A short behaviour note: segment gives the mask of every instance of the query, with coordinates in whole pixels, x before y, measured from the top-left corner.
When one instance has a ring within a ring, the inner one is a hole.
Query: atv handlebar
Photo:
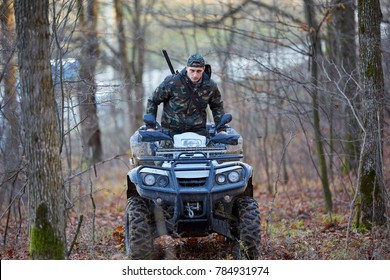
[[[138,130],[141,137],[141,142],[153,142],[165,140],[173,141],[170,131],[162,129],[162,128],[156,120],[153,114],[145,114],[143,118],[147,128],[151,128],[158,129],[152,131],[142,130]],[[240,136],[239,134],[216,134],[216,131],[221,127],[228,123],[232,120],[232,114],[223,114],[220,121],[215,127],[210,128],[210,137],[208,137],[207,144],[212,143],[216,144],[237,145],[239,140]]]

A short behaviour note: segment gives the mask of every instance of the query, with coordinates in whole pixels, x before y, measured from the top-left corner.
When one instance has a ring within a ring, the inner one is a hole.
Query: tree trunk
[[[56,114],[56,105],[50,66],[50,28],[48,16],[49,10],[49,0],[15,0],[15,8],[17,35],[19,69],[20,73],[22,115],[25,134],[26,158],[28,165],[29,213],[30,235],[30,258],[35,259],[63,259],[65,251],[65,226],[64,189],[61,168],[59,132]]]
[[[351,170],[357,170],[358,164],[360,140],[360,128],[352,110],[357,110],[360,106],[360,98],[357,94],[357,76],[356,69],[357,67],[356,36],[355,10],[354,5],[351,1],[343,0],[332,0],[332,6],[333,10],[331,16],[332,21],[328,23],[329,29],[329,41],[328,39],[330,61],[332,62],[328,70],[331,74],[333,82],[337,81],[337,88],[344,90],[341,94],[348,98],[353,108],[352,109],[346,101],[343,105],[343,118],[345,116],[343,137],[345,145],[345,155],[343,172],[347,172]],[[337,90],[335,85],[334,90]]]
[[[320,42],[317,36],[317,24],[315,21],[315,17],[314,4],[312,0],[304,0],[305,6],[305,12],[307,20],[309,30],[308,30],[310,39],[311,47],[311,65],[310,63],[311,71],[311,87],[310,91],[312,96],[313,122],[315,137],[316,149],[320,167],[320,176],[323,188],[324,193],[325,205],[327,211],[330,212],[332,211],[332,196],[329,185],[327,170],[326,160],[323,146],[322,141],[322,137],[320,127],[320,120],[318,90],[318,58],[320,51]]]
[[[143,104],[144,96],[143,76],[145,60],[145,46],[146,26],[146,22],[142,23],[143,14],[142,10],[144,7],[139,0],[134,1],[133,24],[133,52],[132,61],[135,84],[134,90],[134,94],[132,97],[132,111],[133,115],[132,120],[132,127],[134,130],[143,124],[143,114],[145,109]]]
[[[80,6],[81,11],[79,20],[83,38],[82,39],[82,45],[80,61],[80,76],[81,82],[79,88],[79,93],[78,97],[80,105],[79,109],[80,113],[81,128],[81,132],[83,144],[83,150],[84,156],[88,164],[92,164],[102,159],[102,150],[101,137],[98,117],[97,112],[96,96],[97,88],[95,78],[95,73],[97,62],[99,55],[99,47],[97,35],[98,5],[98,0],[87,0],[87,8],[85,12],[82,6]],[[84,5],[81,1],[78,5]]]
[[[2,159],[4,162],[4,175],[0,183],[3,184],[0,194],[0,209],[2,209],[4,199],[8,199],[17,180],[21,162],[21,154],[19,150],[20,144],[20,123],[19,116],[20,112],[19,103],[17,99],[16,82],[17,69],[15,65],[14,52],[15,37],[12,31],[15,27],[15,20],[13,10],[13,5],[10,0],[4,0],[4,2],[0,4],[0,30],[2,34],[0,41],[0,47],[2,50],[2,55],[4,66],[2,79],[0,79],[4,86],[4,105],[1,110],[4,115],[4,120],[9,125],[6,125],[2,136],[5,141],[4,155],[2,155]]]
[[[363,122],[364,130],[364,140],[361,153],[361,159],[359,171],[360,206],[358,203],[359,219],[356,223],[370,229],[373,224],[380,225],[386,223],[386,208],[384,196],[385,194],[385,187],[383,175],[383,130],[384,126],[383,113],[384,83],[382,66],[381,61],[381,41],[380,24],[382,17],[379,0],[358,0],[358,20],[361,82],[363,90],[362,97]]]
[[[131,79],[132,75],[131,70],[131,64],[128,57],[128,48],[126,40],[126,34],[125,30],[124,21],[123,8],[124,10],[123,0],[114,0],[114,4],[116,17],[116,21],[118,44],[118,61],[119,69],[117,69],[121,76],[122,83],[125,84],[121,90],[121,98],[126,101],[127,110],[127,114],[123,114],[124,119],[124,133],[128,133],[134,131],[132,126],[131,115],[132,105],[131,98],[132,86]],[[128,140],[131,135],[127,135],[126,142],[126,151],[128,148]]]

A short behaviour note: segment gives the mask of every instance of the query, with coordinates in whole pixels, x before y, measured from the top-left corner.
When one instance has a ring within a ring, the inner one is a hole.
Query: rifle
[[[175,72],[169,57],[167,51],[163,49],[162,51],[165,58],[172,74],[175,74]]]

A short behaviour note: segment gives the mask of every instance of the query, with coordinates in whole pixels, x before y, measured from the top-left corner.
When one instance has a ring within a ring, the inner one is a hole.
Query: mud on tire
[[[237,199],[234,206],[234,210],[235,214],[238,219],[238,223],[236,226],[236,240],[233,241],[232,247],[233,259],[257,259],[260,255],[261,227],[260,213],[257,201],[251,197],[244,197]]]
[[[131,259],[149,259],[152,257],[153,249],[152,224],[151,217],[150,208],[147,201],[140,197],[131,197],[127,200],[126,209],[126,214],[125,221],[126,219],[125,232],[125,239],[126,255]]]

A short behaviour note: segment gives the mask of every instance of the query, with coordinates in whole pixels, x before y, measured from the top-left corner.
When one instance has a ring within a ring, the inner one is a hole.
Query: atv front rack
[[[198,148],[200,147],[195,148],[184,148],[162,149],[157,149],[155,156],[141,157],[137,159],[141,162],[160,161],[184,161],[188,160],[195,161],[213,160],[224,161],[237,160],[243,158],[243,154],[226,154],[226,147],[216,147],[210,148],[204,147]]]

